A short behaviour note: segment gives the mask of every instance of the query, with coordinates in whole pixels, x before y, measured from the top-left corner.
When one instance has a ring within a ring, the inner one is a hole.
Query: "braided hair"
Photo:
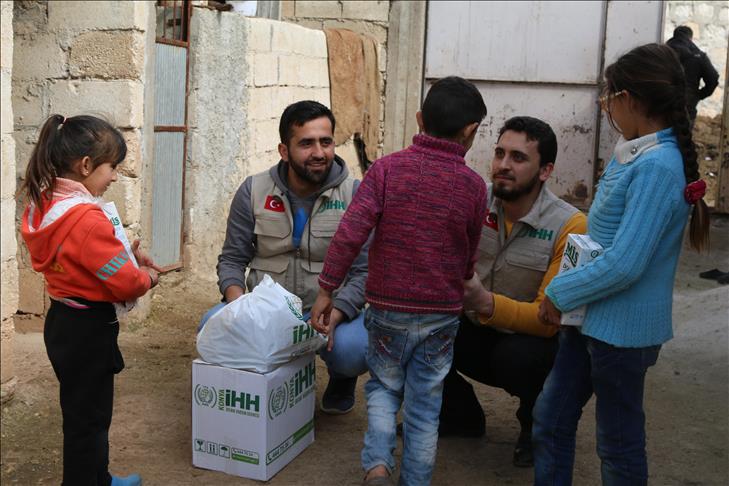
[[[637,47],[620,57],[617,61],[606,68],[605,75],[608,91],[613,92],[626,91],[639,102],[647,117],[660,119],[673,128],[683,160],[686,184],[696,181],[700,178],[696,149],[692,139],[691,126],[686,103],[686,82],[683,69],[674,50],[667,46],[653,43]],[[703,199],[699,199],[693,206],[689,234],[690,245],[699,251],[708,246],[709,232],[709,211]]]

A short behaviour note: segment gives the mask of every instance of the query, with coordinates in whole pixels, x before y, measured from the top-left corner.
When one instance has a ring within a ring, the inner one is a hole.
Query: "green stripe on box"
[[[313,417],[312,419],[286,439],[278,446],[267,453],[266,460],[266,465],[270,464],[283,455],[286,451],[309,433],[313,428]]]
[[[231,458],[234,460],[238,461],[252,464],[257,465],[259,464],[259,459],[250,457],[240,454],[232,453]]]

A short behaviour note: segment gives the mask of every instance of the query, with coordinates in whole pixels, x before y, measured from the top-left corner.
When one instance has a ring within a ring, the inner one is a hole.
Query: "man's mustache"
[[[515,180],[515,178],[510,172],[506,171],[502,171],[494,174],[493,175],[494,178],[498,177],[505,178],[511,180]]]

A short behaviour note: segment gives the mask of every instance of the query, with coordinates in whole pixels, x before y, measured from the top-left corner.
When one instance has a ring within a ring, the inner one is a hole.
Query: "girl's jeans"
[[[425,486],[430,484],[436,455],[439,419],[442,397],[443,381],[451,366],[453,355],[453,344],[458,328],[458,316],[449,314],[415,314],[381,310],[369,306],[365,316],[365,326],[368,331],[367,363],[372,376],[365,386],[368,415],[368,427],[361,457],[364,470],[368,471],[379,465],[384,465],[391,474],[395,467],[393,454],[396,444],[396,415],[404,400],[403,451],[400,478],[400,485]]]
[[[563,327],[560,332],[559,347],[555,362],[534,408],[533,440],[535,465],[535,485],[572,485],[576,430],[583,408],[594,392],[596,396],[597,451],[601,461],[601,476],[604,485],[646,485],[648,476],[646,454],[643,404],[644,382],[647,369],[656,363],[661,345],[639,348],[627,348],[617,347],[584,335],[577,328]]]

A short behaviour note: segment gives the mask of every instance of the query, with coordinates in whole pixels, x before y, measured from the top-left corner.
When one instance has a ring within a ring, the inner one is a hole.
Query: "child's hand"
[[[159,277],[158,271],[154,268],[149,267],[145,266],[140,266],[140,269],[143,270],[147,272],[149,276],[151,281],[151,285],[150,288],[151,288],[155,287],[158,283]]]
[[[539,307],[538,317],[542,323],[547,326],[555,326],[559,327],[561,319],[561,311],[555,307],[549,297],[545,296]]]
[[[479,275],[475,273],[470,280],[464,281],[464,310],[472,310],[489,318],[493,315],[494,301],[493,294],[485,289],[482,284]]]
[[[135,257],[140,267],[148,267],[155,270],[157,272],[162,272],[162,269],[154,263],[153,259],[145,252],[139,249],[140,244],[140,240],[136,239],[132,244],[132,250]]]
[[[318,294],[317,298],[311,310],[311,324],[314,329],[323,334],[328,334],[331,313],[333,307],[332,303],[331,292],[325,290],[320,288]]]

